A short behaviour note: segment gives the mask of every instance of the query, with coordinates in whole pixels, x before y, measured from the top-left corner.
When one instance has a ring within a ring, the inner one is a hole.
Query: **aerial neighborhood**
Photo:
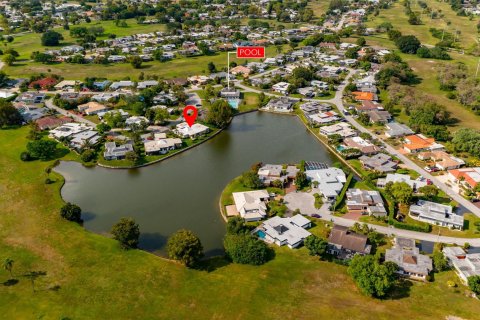
[[[3,262],[0,281],[6,291],[0,295],[0,313],[9,318],[96,319],[207,319],[211,318],[320,319],[407,319],[477,320],[480,312],[480,106],[478,73],[480,5],[475,1],[220,0],[216,1],[130,0],[104,1],[13,0],[0,2],[0,160],[0,258]]]

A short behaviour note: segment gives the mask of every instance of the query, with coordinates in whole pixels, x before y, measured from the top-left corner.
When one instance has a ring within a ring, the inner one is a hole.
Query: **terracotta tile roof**
[[[356,91],[351,93],[354,95],[355,100],[362,100],[373,101],[375,98],[374,94],[370,92],[360,92]]]

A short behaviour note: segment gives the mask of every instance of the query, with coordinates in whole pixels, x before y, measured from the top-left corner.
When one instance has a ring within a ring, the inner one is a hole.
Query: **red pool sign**
[[[237,58],[264,58],[265,56],[265,47],[254,47],[250,46],[248,47],[237,47]]]

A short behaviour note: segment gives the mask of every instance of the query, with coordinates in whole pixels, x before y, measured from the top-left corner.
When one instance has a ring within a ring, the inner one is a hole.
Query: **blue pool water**
[[[262,239],[266,238],[265,237],[265,233],[263,231],[259,230],[257,233],[258,237]]]
[[[237,109],[238,109],[238,107],[240,100],[236,99],[231,99],[229,100],[228,101],[229,104],[232,108]]]
[[[337,147],[337,151],[341,151],[345,150],[345,147],[341,145]]]

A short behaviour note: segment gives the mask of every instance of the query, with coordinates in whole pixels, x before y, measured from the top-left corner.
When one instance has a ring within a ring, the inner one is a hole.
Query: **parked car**
[[[311,216],[315,218],[321,218],[321,216],[317,214],[312,214]]]
[[[425,169],[424,170],[428,172],[433,172],[432,168],[428,166],[427,166],[423,168]]]

